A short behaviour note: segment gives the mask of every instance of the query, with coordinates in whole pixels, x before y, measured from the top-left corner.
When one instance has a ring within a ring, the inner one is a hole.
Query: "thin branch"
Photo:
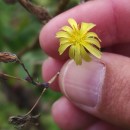
[[[33,106],[29,111],[30,112],[28,112],[23,116],[27,116],[27,115],[31,114],[31,113],[35,108],[39,102],[42,96],[49,86],[49,85],[53,83],[59,74],[59,72],[58,72],[46,83],[40,83],[39,85],[43,85],[44,86],[42,91],[39,97]],[[36,84],[37,86],[38,84],[39,83]]]
[[[16,77],[10,75],[0,72],[0,78],[6,80],[10,79],[11,77],[11,79],[20,80],[26,82],[28,82],[26,80]]]
[[[31,113],[35,108],[38,104],[42,96],[47,89],[48,88],[44,88],[42,92],[37,100],[33,106],[29,111],[30,112],[28,112],[23,116],[26,116],[30,114],[31,114]]]
[[[32,4],[29,0],[18,0],[19,3],[28,11],[32,14],[36,16],[42,23],[44,23],[48,22],[51,18],[51,17],[46,9],[42,7]]]
[[[16,60],[18,61],[27,74],[29,78],[30,79],[26,81],[33,83],[31,84],[36,85],[37,85],[35,81],[34,81],[32,77],[28,71],[25,66],[20,60],[21,59]]]

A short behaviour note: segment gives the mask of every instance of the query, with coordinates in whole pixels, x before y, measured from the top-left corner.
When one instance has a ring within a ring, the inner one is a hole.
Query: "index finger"
[[[87,2],[61,14],[54,18],[46,25],[44,27],[41,31],[40,36],[40,44],[43,50],[49,55],[55,58],[61,59],[58,53],[58,49],[59,45],[58,41],[55,36],[56,32],[58,32],[61,27],[67,24],[68,17],[69,18],[74,18],[78,23],[81,22],[88,22],[95,23],[96,25],[95,30],[94,30],[99,36],[102,41],[101,45],[102,47],[106,47],[110,46],[114,44],[122,43],[124,44],[129,42],[130,40],[130,17],[128,17],[130,14],[130,7],[129,9],[130,1],[128,0],[123,1],[121,0],[97,0],[95,1],[91,1]],[[62,56],[62,59],[66,58],[68,56],[64,55],[66,56]]]

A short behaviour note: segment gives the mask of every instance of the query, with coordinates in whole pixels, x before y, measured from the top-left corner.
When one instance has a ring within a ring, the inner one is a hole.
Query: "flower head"
[[[100,43],[101,41],[96,33],[92,32],[89,32],[90,30],[91,29],[96,26],[96,25],[92,23],[88,23],[82,22],[81,24],[77,24],[75,20],[71,18],[67,20],[69,21],[67,22],[71,25],[69,26],[63,26],[60,31],[56,33],[56,37],[59,38],[60,42],[60,46],[58,50],[60,55],[68,48],[69,48],[69,57],[75,61],[77,65],[83,64],[82,63],[82,59],[84,59],[86,61],[90,61],[91,59],[90,55],[88,54],[90,53],[96,57],[99,58],[101,58],[101,52],[98,50],[101,48]]]

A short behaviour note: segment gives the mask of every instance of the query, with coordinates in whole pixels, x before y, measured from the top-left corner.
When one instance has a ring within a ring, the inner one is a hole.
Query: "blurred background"
[[[0,0],[0,52],[10,52],[16,54],[22,61],[34,79],[40,82],[44,82],[41,76],[41,67],[43,60],[48,56],[40,49],[38,38],[41,27],[43,26],[39,20],[34,16],[27,11],[15,0]],[[40,94],[41,90],[25,82],[12,79],[11,78],[7,80],[0,78],[0,130],[13,130],[15,129],[13,125],[9,124],[8,119],[10,116],[17,115],[21,115],[26,113],[33,105]],[[39,126],[36,127],[32,125],[28,126],[28,130],[59,130],[59,129],[53,120],[51,114],[51,106],[55,100],[62,96],[57,92],[53,92],[52,90],[48,89],[44,94],[38,106],[33,112],[34,115],[40,113],[41,115],[39,121],[38,119]],[[37,5],[44,6],[52,17],[78,4],[80,0],[29,0]],[[27,75],[23,69],[19,64],[15,63],[4,63],[0,62],[0,72],[25,79]],[[60,5],[64,2],[67,2],[62,5]]]

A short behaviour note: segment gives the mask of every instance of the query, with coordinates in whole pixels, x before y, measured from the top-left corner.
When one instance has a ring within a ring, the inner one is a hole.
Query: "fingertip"
[[[102,41],[101,45],[103,46],[101,47],[107,47],[115,44],[116,43],[128,43],[130,40],[129,34],[130,32],[129,28],[130,26],[130,18],[127,16],[130,14],[129,5],[129,0],[121,1],[123,0],[115,1],[117,0],[110,1],[112,0],[93,0],[80,5],[73,8],[57,16],[51,20],[50,21],[50,22],[45,25],[41,31],[40,36],[40,44],[43,50],[49,55],[55,58],[62,59],[66,59],[66,55],[61,58],[62,57],[58,55],[58,48],[59,44],[58,41],[55,36],[56,33],[62,26],[67,24],[68,17],[69,18],[73,18],[78,22],[89,22],[94,23],[98,26],[96,26],[94,31],[96,32]],[[124,20],[125,18],[125,22]]]
[[[42,48],[46,53],[52,57],[60,59],[66,59],[67,56],[66,55],[61,57],[60,55],[59,57],[58,50],[59,44],[57,39],[55,35],[56,35],[56,31],[57,33],[61,27],[68,24],[67,20],[70,18],[74,18],[77,22],[78,23],[83,22],[87,22],[94,23],[97,25],[94,30],[99,36],[102,40],[102,43],[104,42],[105,44],[101,44],[104,46],[112,44],[115,40],[115,27],[113,23],[113,12],[111,8],[111,2],[107,1],[109,0],[103,1],[104,0],[100,0],[98,1],[90,1],[83,4],[77,6],[57,16],[51,20],[50,21],[50,22],[45,25],[41,31],[40,36],[40,44]],[[92,8],[95,7],[97,8]],[[96,13],[97,12],[99,13]],[[102,19],[103,18],[105,19]]]
[[[73,103],[72,105],[71,102],[64,97],[62,97],[62,98],[55,102],[52,107],[52,114],[55,121],[61,129],[68,130],[76,130],[83,129],[88,127],[96,121],[96,118],[95,118],[88,114],[78,109],[74,106],[73,107]]]

